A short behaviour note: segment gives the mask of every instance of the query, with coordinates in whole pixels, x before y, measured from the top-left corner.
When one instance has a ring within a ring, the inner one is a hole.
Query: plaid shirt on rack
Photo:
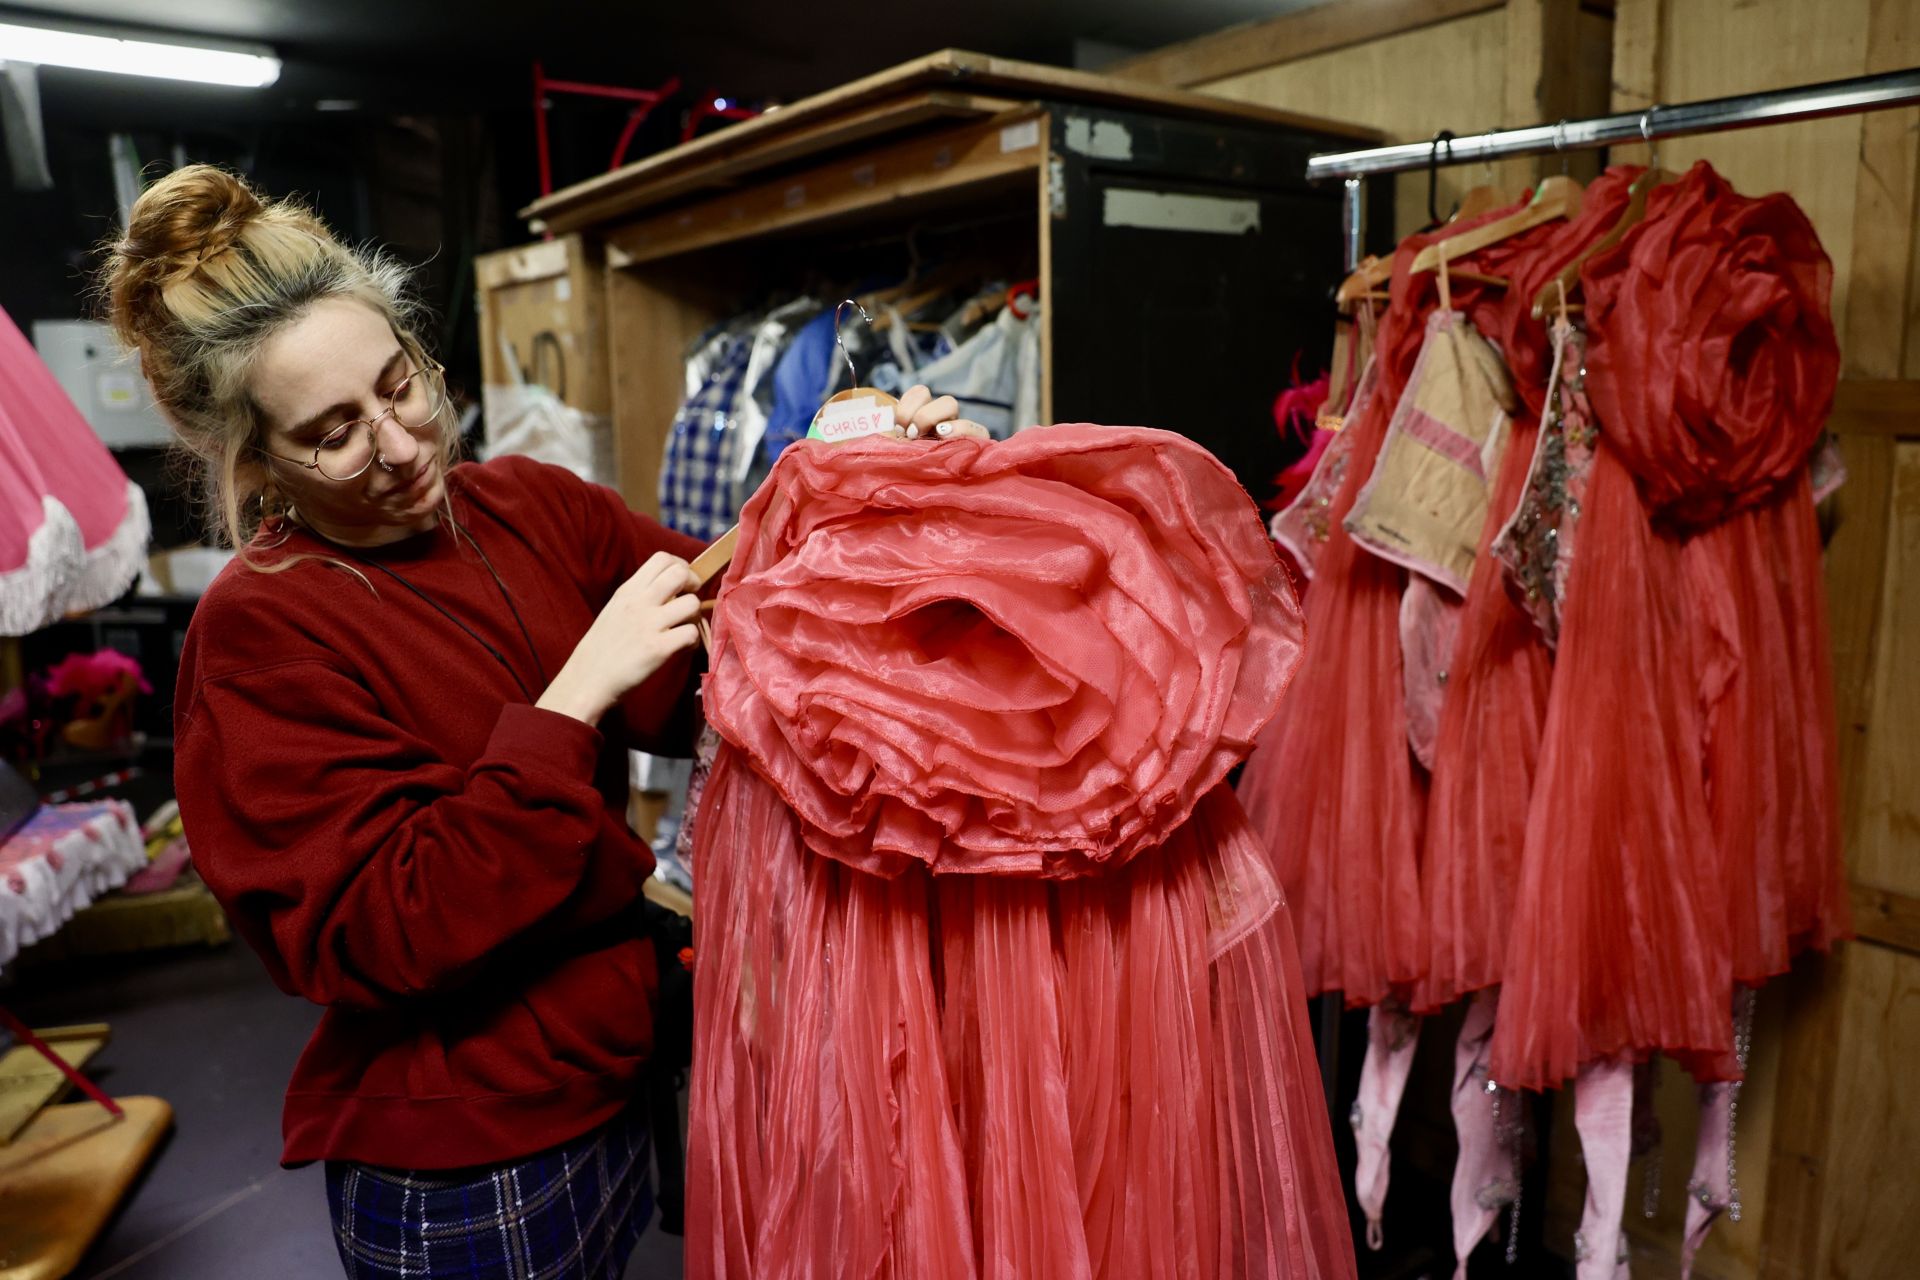
[[[659,486],[662,521],[671,528],[710,543],[734,525],[745,497],[735,461],[739,443],[736,414],[753,345],[753,327],[741,331],[731,330],[714,335],[694,356],[688,367],[690,393],[675,416],[669,435]]]

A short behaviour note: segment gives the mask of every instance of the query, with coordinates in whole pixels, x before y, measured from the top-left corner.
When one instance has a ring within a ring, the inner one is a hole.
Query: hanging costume
[[[700,958],[689,1161],[688,1270],[692,1276],[1351,1277],[1351,1245],[1299,990],[1287,906],[1224,778],[1274,711],[1299,660],[1301,614],[1249,502],[1227,472],[1194,444],[1156,431],[1063,426],[996,444],[963,440],[920,451],[884,441],[790,449],[748,507],[718,616],[707,714],[723,738],[697,825]]]
[[[1404,377],[1410,336],[1431,306],[1432,278],[1405,273],[1426,235],[1402,245],[1372,381],[1300,499],[1273,524],[1314,576],[1304,670],[1240,784],[1254,825],[1271,846],[1300,926],[1309,990],[1344,988],[1349,1004],[1378,1004],[1355,1115],[1361,1206],[1374,1227],[1385,1196],[1386,1141],[1422,1014],[1474,994],[1456,1054],[1454,1109],[1463,1147],[1453,1194],[1460,1266],[1515,1183],[1517,1151],[1502,1151],[1487,1081],[1537,1090],[1579,1074],[1577,1118],[1592,1176],[1582,1275],[1613,1272],[1639,1059],[1664,1049],[1705,1081],[1687,1249],[1689,1262],[1715,1212],[1734,1201],[1727,1136],[1750,1006],[1733,995],[1843,933],[1825,614],[1807,460],[1825,416],[1837,364],[1826,314],[1827,263],[1802,215],[1783,197],[1747,201],[1704,166],[1651,196],[1646,220],[1584,266],[1589,329],[1535,321],[1530,303],[1564,266],[1620,220],[1636,170],[1614,169],[1587,188],[1580,213],[1455,259],[1454,267],[1507,277],[1508,290],[1455,280],[1456,311],[1503,352],[1515,397],[1511,443],[1496,468],[1481,436],[1428,412],[1434,397]],[[1464,598],[1458,595],[1463,504],[1486,500]],[[1424,907],[1411,927],[1397,906],[1411,877]],[[1432,332],[1457,346],[1463,326],[1434,317]],[[1388,642],[1396,580],[1401,643]],[[1403,735],[1430,777],[1395,749]],[[1408,963],[1396,948],[1411,937],[1422,955]],[[1413,858],[1403,840],[1409,825],[1422,833]]]
[[[1663,1050],[1709,1081],[1732,1075],[1731,985],[1783,970],[1795,945],[1824,945],[1846,928],[1840,890],[1825,614],[1807,463],[1832,400],[1839,360],[1827,308],[1830,267],[1806,218],[1787,197],[1744,198],[1703,163],[1681,180],[1652,191],[1645,220],[1583,266],[1590,329],[1586,385],[1599,431],[1562,613],[1557,675],[1550,709],[1492,1066],[1498,1080],[1532,1089],[1556,1084],[1596,1058]]]

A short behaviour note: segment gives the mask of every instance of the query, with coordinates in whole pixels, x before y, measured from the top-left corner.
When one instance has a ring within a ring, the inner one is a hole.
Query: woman
[[[651,1210],[647,1135],[630,1101],[649,1048],[656,970],[636,909],[653,858],[624,822],[627,748],[685,754],[693,732],[694,542],[626,509],[614,493],[526,459],[455,466],[442,372],[424,352],[398,266],[342,247],[310,212],[285,202],[263,203],[235,176],[192,165],[143,194],[105,272],[113,320],[202,475],[219,530],[243,551],[200,602],[182,654],[176,709],[176,788],[199,870],[283,989],[325,1006],[286,1095],[284,1163],[324,1162],[339,1253],[352,1276],[619,1276]],[[906,432],[933,439],[979,433],[918,387],[900,405]]]

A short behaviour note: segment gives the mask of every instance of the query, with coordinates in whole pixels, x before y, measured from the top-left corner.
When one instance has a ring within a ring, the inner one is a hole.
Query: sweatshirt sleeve
[[[565,469],[521,457],[507,457],[485,464],[482,482],[490,498],[508,508],[506,518],[513,519],[512,506],[522,503],[538,505],[542,521],[549,521],[566,545],[560,551],[578,574],[582,589],[600,605],[657,551],[665,551],[690,561],[705,548],[700,540],[666,527],[654,518],[629,509],[621,495],[610,487],[585,481]]]
[[[576,720],[523,704],[504,706],[485,748],[469,769],[456,768],[383,716],[365,687],[322,660],[301,660],[206,682],[178,731],[176,787],[196,867],[284,989],[323,1004],[372,1008],[461,985],[489,956],[536,928],[592,923],[632,905],[650,868],[623,842],[600,839],[608,815],[593,781],[601,734]]]
[[[496,473],[491,486],[524,501],[541,501],[575,563],[581,587],[597,610],[658,550],[692,561],[706,546],[700,540],[669,528],[650,516],[629,509],[618,491],[583,480],[562,468],[524,458],[508,457],[485,465]],[[697,649],[679,654],[648,680],[621,700],[620,709],[629,747],[658,755],[691,757],[701,724],[697,687],[705,656]],[[718,580],[704,594],[712,595]]]

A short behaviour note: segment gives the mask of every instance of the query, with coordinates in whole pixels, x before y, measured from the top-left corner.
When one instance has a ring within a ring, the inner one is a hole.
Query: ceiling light
[[[0,60],[112,73],[148,76],[227,86],[253,88],[269,86],[279,78],[281,60],[271,55],[202,46],[120,38],[35,27],[0,24]]]

